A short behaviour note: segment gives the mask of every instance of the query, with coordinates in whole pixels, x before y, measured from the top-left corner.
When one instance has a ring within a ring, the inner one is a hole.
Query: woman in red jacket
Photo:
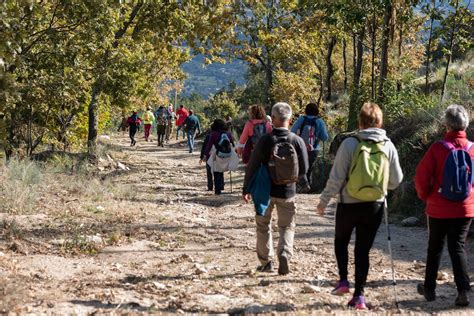
[[[416,169],[415,181],[418,197],[426,203],[426,211],[428,222],[429,237],[427,254],[425,279],[423,284],[418,284],[418,293],[424,296],[427,301],[432,301],[436,299],[435,289],[438,270],[446,236],[458,295],[454,303],[458,306],[469,306],[469,296],[470,286],[465,249],[465,243],[470,224],[474,215],[474,194],[467,190],[470,194],[463,200],[446,198],[448,190],[441,190],[447,180],[442,178],[445,171],[445,163],[452,150],[463,149],[468,151],[467,156],[474,160],[474,145],[467,139],[465,131],[469,123],[469,116],[466,110],[461,105],[451,105],[445,111],[444,120],[447,130],[443,141],[432,144]],[[462,153],[457,150],[458,156]]]

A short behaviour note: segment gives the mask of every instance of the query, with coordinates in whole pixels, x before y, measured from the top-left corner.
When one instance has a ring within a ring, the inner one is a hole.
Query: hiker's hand
[[[243,194],[243,198],[246,203],[249,203],[251,199],[251,195],[249,194]]]
[[[317,212],[319,216],[324,216],[325,211],[326,207],[320,203],[319,203],[317,207]]]
[[[237,149],[236,147],[236,152],[240,158],[241,154],[242,156],[242,148],[238,147]]]

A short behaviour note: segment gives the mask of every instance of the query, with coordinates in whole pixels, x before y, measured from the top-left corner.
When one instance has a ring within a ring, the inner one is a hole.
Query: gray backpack
[[[276,138],[276,142],[271,151],[271,156],[268,164],[271,178],[273,183],[277,185],[284,185],[297,182],[299,174],[299,163],[296,149],[291,142],[293,136],[291,133],[288,137]]]

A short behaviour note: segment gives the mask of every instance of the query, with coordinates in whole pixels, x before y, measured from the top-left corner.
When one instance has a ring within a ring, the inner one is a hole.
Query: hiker
[[[144,132],[145,141],[149,142],[148,141],[150,136],[150,134],[153,124],[153,120],[154,122],[155,118],[150,106],[148,106],[144,114],[143,113]]]
[[[127,123],[127,124],[129,128],[129,136],[131,140],[131,146],[135,146],[136,144],[135,135],[137,131],[139,131],[140,126],[141,124],[141,120],[138,116],[138,115],[137,111],[133,111],[132,115],[128,118]]]
[[[244,128],[239,140],[239,144],[237,146],[237,152],[242,158],[243,163],[247,164],[249,161],[251,153],[259,140],[263,135],[271,133],[272,129],[272,124],[266,120],[266,115],[264,107],[260,105],[253,105],[249,107],[249,114],[250,120],[248,120],[244,126]]]
[[[295,229],[296,200],[296,181],[307,182],[306,175],[308,168],[308,159],[304,141],[298,136],[289,131],[289,124],[292,114],[292,109],[287,103],[279,102],[274,105],[271,112],[274,127],[271,133],[264,134],[256,145],[256,149],[252,153],[246,169],[243,191],[243,199],[248,203],[251,197],[251,183],[254,179],[267,181],[269,185],[267,208],[259,211],[256,206],[257,255],[261,265],[257,267],[257,271],[264,272],[273,272],[273,259],[274,253],[272,237],[272,213],[276,206],[278,218],[279,238],[277,253],[279,263],[278,272],[282,276],[290,273],[289,263],[293,254],[293,245]],[[268,175],[264,178],[258,176],[261,169],[265,170],[268,168]],[[253,194],[254,205],[256,199]],[[256,188],[261,189],[261,185]]]
[[[348,306],[358,309],[366,309],[366,302],[364,296],[364,289],[369,269],[369,253],[384,214],[387,190],[393,190],[401,183],[403,176],[399,163],[397,150],[382,128],[383,114],[377,103],[364,103],[360,111],[358,119],[359,129],[355,137],[350,137],[344,140],[339,148],[325,188],[320,197],[320,201],[316,209],[322,217],[331,198],[339,194],[335,219],[335,251],[339,274],[339,280],[331,293],[335,295],[343,295],[349,292],[348,269],[348,247],[352,232],[355,227],[355,246],[354,250],[355,272],[355,286],[352,300],[348,301]],[[372,173],[373,179],[367,176]]]
[[[209,157],[206,157],[205,153],[207,145],[209,142],[210,137],[212,133],[212,132],[216,131],[216,124],[214,123],[212,124],[211,125],[210,130],[207,134],[202,145],[201,150],[200,159],[199,163],[202,164],[203,162],[206,163],[207,184],[207,190],[209,191],[213,191],[214,186],[213,173],[211,167],[207,162],[207,161]]]
[[[189,151],[189,153],[193,153],[194,149],[194,140],[196,133],[197,130],[199,135],[201,132],[200,122],[197,116],[196,116],[192,110],[189,110],[189,115],[186,119],[182,125],[187,135],[187,140]]]
[[[164,143],[166,134],[167,127],[169,122],[168,120],[169,118],[167,109],[163,106],[161,106],[156,110],[155,115],[157,132],[158,142],[158,147],[164,147]]]
[[[120,132],[121,130],[122,134],[122,135],[127,131],[128,127],[128,118],[125,111],[123,114],[122,112],[122,118],[118,127],[118,130],[116,131]]]
[[[291,131],[301,137],[305,142],[308,154],[309,164],[309,168],[307,176],[310,186],[312,182],[312,174],[318,154],[321,148],[320,141],[324,142],[328,140],[328,133],[323,120],[319,116],[319,108],[317,104],[313,103],[306,104],[305,115],[299,117],[292,127]]]
[[[205,149],[203,153],[207,162],[211,156],[211,151],[214,146],[216,152],[212,166],[209,166],[213,172],[215,194],[220,195],[224,189],[224,171],[227,171],[227,166],[221,166],[216,158],[223,158],[224,164],[228,163],[226,158],[230,158],[235,146],[232,135],[229,131],[226,122],[220,119],[216,119],[211,126],[211,132],[208,140],[205,144]],[[209,175],[208,177],[208,189],[209,187]]]
[[[173,109],[173,105],[169,105],[168,110],[168,122],[166,130],[166,143],[168,143],[173,132],[176,119],[176,115]]]
[[[185,130],[183,125],[186,119],[190,114],[186,108],[185,109],[184,105],[180,105],[180,109],[177,110],[176,114],[177,118],[176,123],[177,128],[176,133],[176,140],[180,139],[179,138],[179,134],[180,130],[182,130],[183,140],[185,137]]]
[[[426,203],[426,211],[429,235],[424,283],[420,283],[417,287],[418,293],[424,296],[427,301],[434,301],[436,297],[436,282],[441,258],[446,237],[448,249],[452,264],[454,279],[458,293],[454,304],[458,306],[469,306],[470,285],[465,248],[465,243],[471,222],[474,215],[474,196],[472,192],[472,179],[474,152],[473,143],[467,139],[466,130],[469,124],[469,116],[465,108],[459,105],[450,105],[446,110],[444,116],[444,123],[447,130],[443,140],[432,144],[416,168],[415,183],[418,197]]]

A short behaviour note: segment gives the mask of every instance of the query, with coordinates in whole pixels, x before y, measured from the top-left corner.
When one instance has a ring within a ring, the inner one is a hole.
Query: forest
[[[405,181],[388,197],[392,220],[398,223],[407,216],[421,217],[424,204],[418,200],[412,179],[418,163],[431,144],[443,135],[442,113],[449,104],[461,104],[471,113],[471,124],[466,133],[472,139],[474,75],[474,4],[469,0],[181,0],[78,1],[8,0],[0,2],[0,225],[0,312],[44,312],[54,307],[58,313],[81,313],[87,310],[73,309],[70,304],[111,311],[125,308],[143,312],[249,312],[339,310],[338,300],[325,304],[291,294],[281,307],[279,284],[257,277],[242,257],[254,247],[245,237],[255,233],[248,229],[248,220],[232,211],[242,206],[238,192],[244,175],[236,172],[233,196],[213,197],[197,188],[204,182],[196,157],[184,155],[179,141],[160,151],[152,144],[142,142],[136,150],[128,148],[124,136],[117,132],[120,122],[134,111],[143,112],[146,108],[182,104],[194,110],[206,131],[214,120],[231,118],[237,135],[248,118],[248,106],[261,103],[268,111],[278,101],[288,102],[298,115],[310,101],[317,104],[330,136],[318,159],[312,191],[319,194],[324,187],[332,164],[330,141],[339,133],[357,129],[357,113],[365,101],[378,103],[384,112],[384,127],[399,152]],[[311,267],[295,272],[304,284],[309,282],[307,273],[317,275],[317,266],[330,267],[332,263],[320,257],[317,265],[310,262],[318,250],[330,257],[330,219],[311,220],[315,194],[302,195],[304,236],[320,236],[324,243],[303,239],[298,260]],[[421,252],[424,231],[416,227],[408,232],[399,227],[394,230],[405,237],[394,242],[399,249],[406,247],[413,232],[415,248],[406,251],[397,263],[409,281],[420,275],[411,258]],[[406,309],[417,312],[440,312],[447,308],[441,299],[434,308],[426,306],[416,309],[407,282],[401,285]],[[319,289],[297,288],[290,290],[323,294],[326,279],[333,277],[329,268],[310,283]],[[77,271],[68,275],[49,260],[45,271],[33,269],[41,264],[40,255],[53,256],[61,264]],[[374,297],[375,311],[383,313],[389,306],[383,299],[390,293],[387,285]],[[103,264],[107,272],[94,280],[95,269],[89,258]],[[11,258],[30,254],[30,261],[12,263]],[[374,268],[382,276],[388,268],[385,263]],[[160,296],[164,300],[151,303],[145,299]],[[226,223],[223,215],[235,220],[235,226]],[[75,302],[66,300],[68,293],[77,295]],[[381,250],[376,255],[381,263],[386,254]],[[151,256],[148,251],[162,254],[164,259]],[[123,293],[130,290],[137,295],[133,299]],[[221,273],[232,265],[230,277]],[[141,252],[135,259],[129,247]],[[2,299],[2,293],[18,293]],[[127,259],[114,253],[123,250]],[[210,67],[205,74],[200,64]],[[202,251],[201,244],[213,246]],[[252,310],[253,299],[260,304]],[[156,269],[165,275],[156,278]]]

